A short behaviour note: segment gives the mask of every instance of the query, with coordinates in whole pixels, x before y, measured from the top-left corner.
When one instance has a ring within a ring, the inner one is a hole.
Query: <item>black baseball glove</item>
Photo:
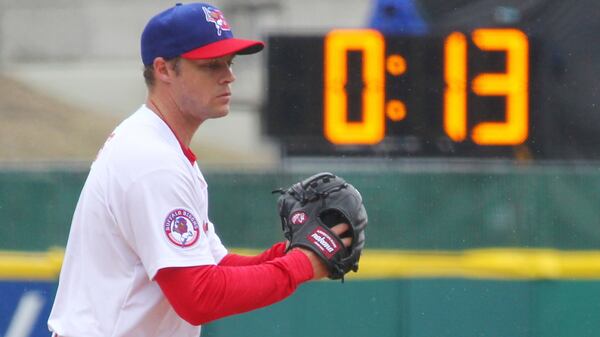
[[[329,271],[329,279],[343,279],[345,274],[351,270],[357,272],[360,256],[365,243],[365,230],[368,220],[366,211],[359,191],[343,179],[328,172],[319,173],[293,185],[287,189],[276,190],[282,194],[278,200],[278,208],[282,223],[283,234],[289,242],[288,250],[295,247],[301,247],[309,249],[314,252],[323,260]],[[329,229],[340,223],[347,223],[350,229],[341,237],[352,237],[351,245],[345,248],[340,237]]]

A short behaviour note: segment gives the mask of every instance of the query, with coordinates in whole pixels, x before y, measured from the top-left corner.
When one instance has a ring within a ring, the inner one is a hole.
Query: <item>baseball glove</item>
[[[284,236],[289,242],[288,250],[295,247],[310,249],[320,257],[327,267],[330,279],[342,279],[351,270],[357,272],[361,253],[365,243],[365,230],[368,220],[366,211],[359,191],[340,177],[327,172],[323,172],[312,176],[287,188],[274,191],[282,193],[278,200],[278,208],[281,219]],[[344,233],[341,237],[352,237],[351,245],[345,248],[340,237],[329,229],[340,223],[347,223],[350,229]]]

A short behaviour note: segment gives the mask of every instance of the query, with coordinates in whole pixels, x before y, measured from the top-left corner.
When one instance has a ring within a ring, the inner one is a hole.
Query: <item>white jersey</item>
[[[160,268],[217,264],[227,253],[208,218],[207,185],[195,161],[191,163],[184,153],[177,139],[169,127],[154,113],[143,105],[138,111],[120,124],[106,142],[92,166],[79,200],[74,214],[54,305],[48,321],[49,329],[62,336],[74,337],[199,336],[200,327],[191,325],[176,314],[153,279]]]

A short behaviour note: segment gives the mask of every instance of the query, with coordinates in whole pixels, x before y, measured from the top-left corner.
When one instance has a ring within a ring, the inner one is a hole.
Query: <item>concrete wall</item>
[[[49,2],[44,0],[12,1],[4,0],[0,5],[0,59],[5,64],[34,62],[90,60],[138,59],[139,51],[139,37],[147,20],[155,13],[172,5],[175,1],[153,1],[131,0],[126,2],[106,0],[89,0],[85,2],[73,0],[61,0]],[[370,2],[362,0],[307,1],[279,0],[221,0],[212,2],[224,10],[237,35],[254,38],[258,38],[272,31],[322,31],[335,27],[352,27],[361,26],[368,16]]]
[[[18,2],[2,0],[0,4],[0,73],[21,81],[37,90],[90,111],[125,117],[138,108],[145,98],[146,92],[141,74],[142,67],[139,55],[139,38],[146,22],[154,14],[172,5],[175,1],[152,1],[132,0],[128,1],[100,0],[79,1],[73,0],[27,0]],[[278,146],[261,136],[258,110],[266,94],[264,79],[268,66],[263,53],[239,59],[234,68],[238,79],[233,88],[232,114],[225,119],[210,122],[208,126],[203,126],[195,139],[196,144],[202,144],[201,151],[217,153],[214,157],[226,163],[246,162],[262,166],[276,163],[279,158]],[[265,38],[270,32],[322,32],[335,27],[361,27],[369,15],[369,1],[357,0],[318,1],[268,0],[222,0],[213,2],[223,9],[237,36],[248,38]]]

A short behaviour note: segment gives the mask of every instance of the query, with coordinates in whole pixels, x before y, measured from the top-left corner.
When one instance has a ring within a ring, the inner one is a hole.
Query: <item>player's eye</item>
[[[219,69],[217,68],[221,67],[221,63],[216,60],[211,60],[207,65],[208,68],[213,69]]]
[[[232,61],[217,60],[213,60],[208,63],[199,65],[200,68],[205,68],[211,70],[219,70],[225,68],[229,68],[233,65]]]

